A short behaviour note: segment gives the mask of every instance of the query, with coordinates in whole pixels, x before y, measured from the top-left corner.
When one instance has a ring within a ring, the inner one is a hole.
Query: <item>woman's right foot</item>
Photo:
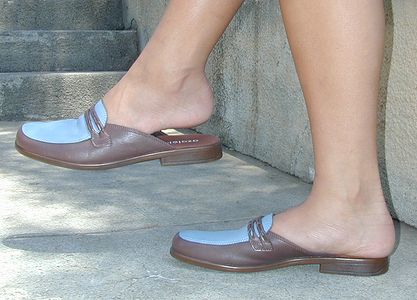
[[[29,122],[21,126],[16,137],[16,147],[19,152],[34,159],[62,167],[77,169],[107,169],[150,160],[159,159],[162,165],[169,165],[199,163],[212,161],[221,158],[222,152],[220,140],[216,136],[201,134],[171,135],[157,134],[148,134],[129,127],[112,124],[108,122],[108,115],[103,101],[100,100],[84,114],[77,119],[67,119],[48,122]]]
[[[122,79],[93,107],[77,119],[69,119],[50,122],[33,122],[25,124],[17,131],[16,148],[23,154],[38,160],[64,167],[79,169],[105,169],[153,159],[160,159],[163,165],[198,163],[219,159],[222,155],[221,144],[217,137],[208,135],[155,136],[151,134],[167,128],[191,128],[206,122],[213,112],[213,94],[203,71],[192,68],[186,69],[157,61],[156,65],[144,64],[142,55]]]

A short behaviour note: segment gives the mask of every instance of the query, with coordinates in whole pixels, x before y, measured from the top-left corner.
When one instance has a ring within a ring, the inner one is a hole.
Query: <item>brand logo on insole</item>
[[[188,139],[186,140],[179,140],[169,141],[169,144],[184,144],[193,143],[197,143],[200,141],[197,139]]]

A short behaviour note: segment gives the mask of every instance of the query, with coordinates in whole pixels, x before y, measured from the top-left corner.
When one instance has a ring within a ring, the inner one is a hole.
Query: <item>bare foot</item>
[[[379,188],[374,193],[362,192],[350,198],[332,195],[324,189],[313,187],[312,193],[302,205],[288,210],[280,214],[275,215],[272,231],[284,237],[309,251],[367,258],[375,258],[386,257],[392,253],[395,242],[395,233],[392,219],[387,209],[382,192]]]
[[[191,128],[206,122],[212,114],[214,105],[212,92],[203,70],[171,70],[147,67],[138,60],[121,80],[104,96],[104,102],[108,111],[109,123],[130,127],[149,134],[166,128]]]

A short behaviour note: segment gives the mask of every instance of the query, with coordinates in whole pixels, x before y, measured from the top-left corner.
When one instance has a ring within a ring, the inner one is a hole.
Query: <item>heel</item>
[[[208,162],[220,159],[222,156],[222,150],[221,145],[216,145],[212,147],[208,147],[200,149],[187,149],[178,153],[173,153],[167,156],[160,159],[161,166],[167,166],[187,164],[191,164]]]
[[[365,276],[370,276],[385,274],[388,270],[389,263],[388,258],[362,259],[335,258],[320,264],[320,272],[325,273],[346,275]]]

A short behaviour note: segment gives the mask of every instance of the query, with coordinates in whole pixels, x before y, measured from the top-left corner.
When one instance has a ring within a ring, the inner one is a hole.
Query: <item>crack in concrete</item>
[[[251,219],[251,216],[246,218],[240,218],[224,220],[211,221],[180,224],[171,224],[161,225],[155,224],[141,227],[121,229],[105,231],[82,232],[66,233],[46,233],[38,234],[36,233],[20,234],[8,236],[3,239],[3,241],[11,240],[28,239],[46,238],[65,237],[85,236],[90,235],[103,235],[115,233],[115,234],[122,233],[126,233],[146,230],[153,229],[159,229],[171,227],[184,227],[193,226],[214,224],[218,223],[219,224],[231,222],[243,221],[247,221]]]
[[[291,165],[290,167],[291,173],[289,173],[293,175],[296,174],[296,169],[298,161],[300,155],[303,151],[304,149],[301,142],[306,134],[308,133],[309,127],[309,123],[307,122],[304,127],[304,128],[298,135],[294,144],[294,147],[291,155],[292,159]]]

